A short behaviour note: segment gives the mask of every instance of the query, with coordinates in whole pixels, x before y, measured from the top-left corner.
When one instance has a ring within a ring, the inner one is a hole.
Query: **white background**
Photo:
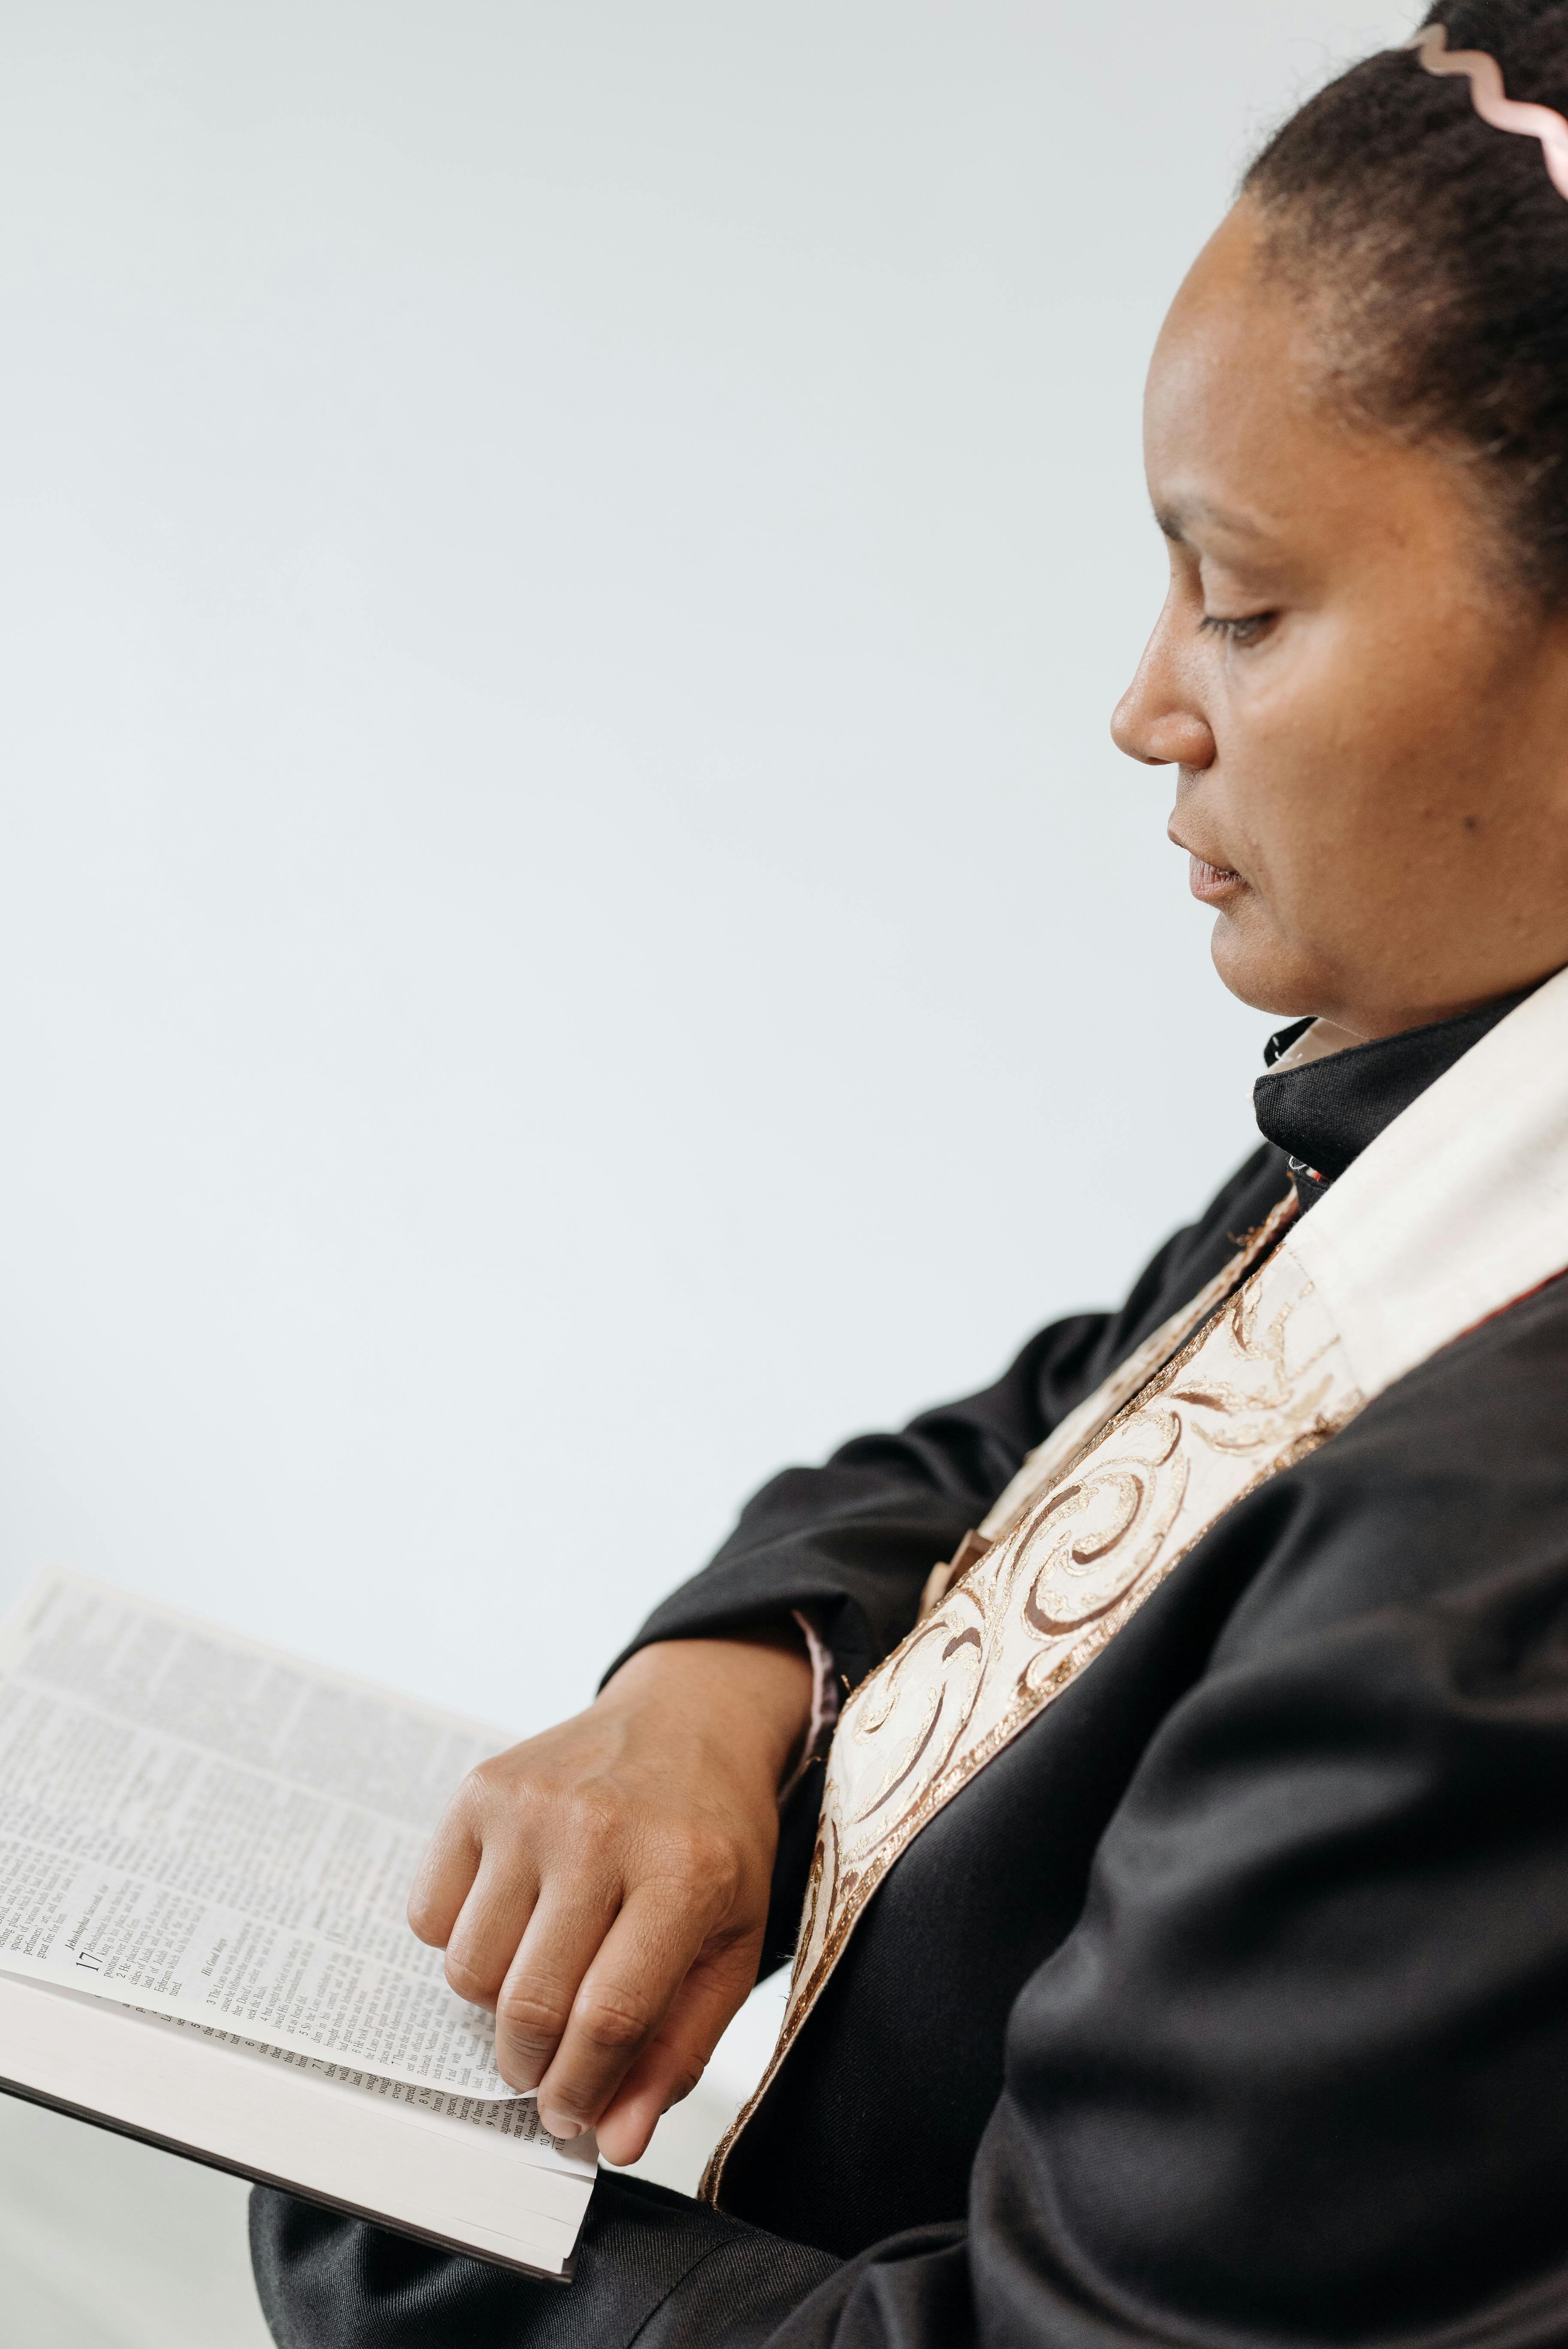
[[[1246,1147],[1260,1019],[1222,995],[1165,823],[1171,784],[1117,758],[1106,724],[1161,593],[1137,446],[1140,374],[1161,310],[1261,129],[1342,57],[1403,31],[1407,12],[1369,0],[1049,5],[1006,0],[5,0],[0,10],[0,1599],[47,1555],[484,1716],[529,1727],[576,1705],[653,1599],[703,1560],[747,1491],[778,1465],[988,1379],[1046,1317],[1113,1296]]]
[[[1105,728],[1162,589],[1137,450],[1140,375],[1161,311],[1261,131],[1344,57],[1403,34],[1407,10],[1369,0],[0,0],[0,1602],[49,1556],[427,1696],[527,1728],[575,1706],[655,1597],[702,1560],[747,1491],[779,1464],[987,1379],[1047,1316],[1106,1299],[1246,1148],[1260,1019],[1222,995],[1164,824],[1171,785],[1117,759]],[[0,2288],[17,2349],[260,2344],[237,2186],[0,2101]],[[647,2166],[688,2185],[771,2034],[778,1985],[762,1989]]]

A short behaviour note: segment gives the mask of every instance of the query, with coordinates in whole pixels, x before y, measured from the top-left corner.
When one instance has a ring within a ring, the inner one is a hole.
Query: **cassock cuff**
[[[802,1609],[791,1609],[792,1619],[803,1634],[813,1675],[811,1710],[808,1729],[796,1766],[778,1794],[780,1809],[796,1791],[810,1766],[825,1754],[837,1723],[840,1707],[840,1684],[832,1651],[828,1648],[812,1616]]]

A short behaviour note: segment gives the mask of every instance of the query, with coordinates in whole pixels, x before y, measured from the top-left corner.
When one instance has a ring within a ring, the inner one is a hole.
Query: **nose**
[[[1112,714],[1110,733],[1119,750],[1146,765],[1177,764],[1184,768],[1205,769],[1215,761],[1216,746],[1212,731],[1173,655],[1169,637],[1168,615],[1162,614],[1130,683]]]

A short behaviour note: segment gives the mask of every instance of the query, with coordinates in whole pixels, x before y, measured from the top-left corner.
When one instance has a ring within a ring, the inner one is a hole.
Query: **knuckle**
[[[417,1887],[407,1901],[407,1917],[410,1929],[418,1939],[432,1946],[439,1946],[443,1937],[441,1920],[433,1903],[422,1889]]]
[[[602,1847],[615,1837],[624,1826],[624,1806],[611,1789],[596,1783],[576,1785],[565,1799],[573,1833],[585,1844]]]
[[[727,1841],[713,1838],[705,1847],[701,1860],[701,1878],[727,1909],[738,1891],[743,1878],[739,1857],[733,1845]]]
[[[459,1789],[454,1806],[467,1820],[490,1821],[499,1812],[508,1812],[527,1797],[531,1779],[518,1748],[483,1759],[469,1771]]]
[[[727,1905],[739,1885],[739,1861],[731,1840],[702,1822],[680,1821],[665,1829],[656,1857],[656,1873],[672,1879],[686,1894],[697,1893],[715,1904]]]
[[[450,1849],[464,1847],[476,1867],[481,1858],[488,1864],[513,1865],[539,1844],[539,1830],[548,1818],[548,1786],[518,1766],[514,1756],[501,1755],[481,1763],[469,1771],[451,1802],[439,1836]]]
[[[471,1767],[459,1785],[455,1800],[458,1806],[469,1814],[482,1814],[489,1807],[497,1785],[500,1757],[490,1757]]]
[[[504,1990],[497,2008],[498,2024],[516,2046],[531,2050],[553,2048],[562,2034],[569,2016],[566,2003],[536,1985],[524,1983]]]
[[[449,1950],[444,1969],[445,1978],[450,1989],[459,1996],[471,2002],[483,2003],[494,1996],[498,1978],[494,1971],[469,1960],[459,1952]]]
[[[645,2001],[629,1992],[607,1986],[596,1986],[581,1993],[572,2017],[586,2043],[598,2052],[614,2055],[638,2045],[650,2033],[653,2018]]]

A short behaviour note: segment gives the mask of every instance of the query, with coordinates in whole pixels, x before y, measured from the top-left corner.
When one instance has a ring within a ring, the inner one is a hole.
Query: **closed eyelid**
[[[1231,614],[1205,612],[1198,622],[1198,634],[1210,636],[1233,644],[1240,650],[1248,648],[1266,634],[1279,616],[1276,610],[1265,608]]]

